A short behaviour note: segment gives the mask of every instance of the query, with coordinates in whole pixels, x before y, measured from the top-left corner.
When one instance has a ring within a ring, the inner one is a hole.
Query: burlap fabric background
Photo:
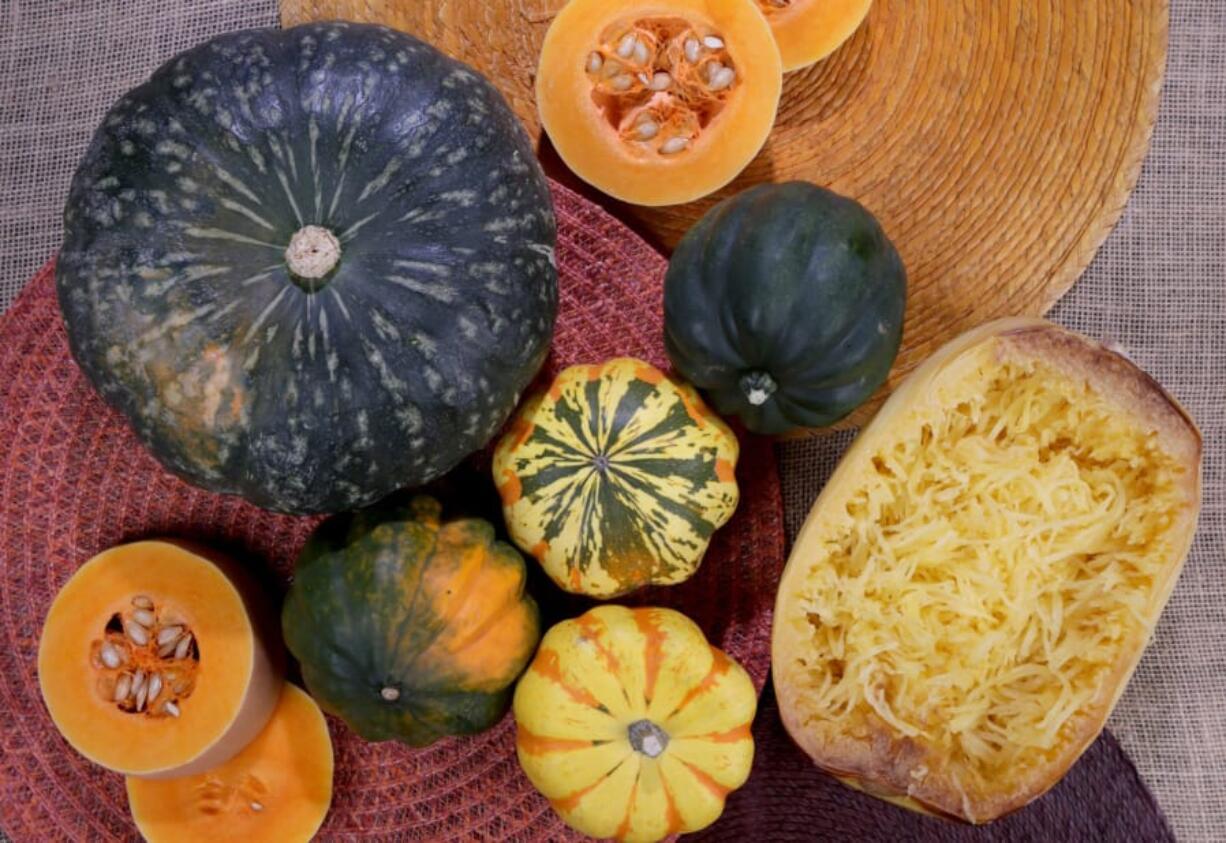
[[[1158,128],[1137,190],[1119,226],[1082,279],[1051,314],[1058,322],[1119,344],[1185,402],[1206,435],[1205,504],[1197,543],[1152,645],[1110,724],[1156,795],[1181,840],[1223,839],[1226,834],[1226,517],[1226,3],[1221,0],[1172,0],[1170,57]],[[61,242],[60,212],[72,170],[99,118],[120,92],[144,78],[165,57],[221,31],[276,23],[275,0],[0,0],[0,239],[5,255],[0,267],[0,308],[4,308]],[[794,532],[850,436],[844,435],[780,446],[788,527]]]

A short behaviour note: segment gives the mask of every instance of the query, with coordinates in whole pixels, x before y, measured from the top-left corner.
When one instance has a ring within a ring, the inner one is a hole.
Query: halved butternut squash
[[[101,766],[132,775],[162,779],[204,771],[231,758],[258,734],[273,713],[282,687],[282,660],[275,624],[246,573],[232,560],[199,546],[167,541],[145,541],[114,547],[90,559],[70,578],[54,600],[42,629],[37,670],[43,697],[57,729],[78,752]]]
[[[218,843],[231,840],[246,843],[305,843],[317,832],[331,805],[333,777],[333,750],[325,719],[316,703],[303,691],[286,681],[272,717],[260,734],[234,758],[207,772],[181,778],[159,781],[130,777],[126,781],[130,810],[139,830],[149,843]]]
[[[639,205],[665,205],[685,202],[710,194],[734,178],[763,147],[774,122],[782,84],[780,52],[760,8],[746,0],[634,0],[618,4],[602,0],[571,0],[556,16],[544,40],[535,84],[541,121],[560,157],[578,176],[609,195]]]
[[[827,57],[846,41],[856,30],[867,16],[872,0],[755,0],[768,20],[780,50],[784,72],[800,69]]]

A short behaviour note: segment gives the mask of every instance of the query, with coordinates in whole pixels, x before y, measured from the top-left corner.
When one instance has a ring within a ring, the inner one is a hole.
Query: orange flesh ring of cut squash
[[[100,766],[132,775],[161,779],[202,771],[228,760],[260,732],[275,708],[282,683],[281,651],[268,645],[276,636],[253,583],[233,561],[198,546],[166,541],[144,541],[109,549],[83,564],[58,593],[45,621],[39,647],[38,676],[44,700],[58,730],[77,751]]]
[[[220,843],[227,840],[248,843],[295,843],[310,840],[325,819],[332,797],[333,751],[325,719],[315,702],[303,691],[285,682],[276,710],[262,732],[233,759],[209,771],[188,777],[159,781],[129,777],[126,784],[131,813],[143,837],[151,843]]]
[[[557,15],[544,40],[535,90],[542,123],[560,157],[578,176],[613,197],[641,205],[677,204],[705,196],[730,182],[760,151],[773,125],[782,85],[780,53],[761,10],[747,0],[656,0],[652,2],[612,4],[602,0],[572,0]]]
[[[867,16],[872,0],[755,0],[768,20],[780,51],[784,72],[800,69],[826,58],[851,37]]]

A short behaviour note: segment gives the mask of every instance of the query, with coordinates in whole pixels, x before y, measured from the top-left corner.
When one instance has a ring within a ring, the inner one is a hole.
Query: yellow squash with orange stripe
[[[633,358],[617,358],[598,365],[574,366],[562,372],[548,390],[527,400],[497,447],[492,467],[510,536],[520,547],[538,559],[551,578],[563,589],[602,598],[617,596],[648,584],[675,584],[696,572],[714,531],[730,519],[739,499],[734,467],[740,450],[735,435],[708,409],[691,386],[670,379],[651,365]]]
[[[662,608],[628,608],[604,605],[550,628],[531,666],[518,683],[514,698],[518,759],[528,777],[568,825],[590,836],[631,841],[652,841],[706,827],[721,815],[727,794],[744,784],[750,772],[754,747],[750,726],[756,710],[756,693],[748,674],[722,651],[710,645],[697,625],[679,612]]]

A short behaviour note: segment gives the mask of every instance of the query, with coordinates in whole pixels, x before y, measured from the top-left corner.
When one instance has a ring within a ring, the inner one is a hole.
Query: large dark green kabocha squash
[[[383,27],[333,23],[227,34],[175,57],[110,109],[75,176],[65,213],[66,238],[57,269],[58,293],[73,353],[90,380],[169,469],[210,490],[240,494],[262,506],[289,512],[333,511],[357,506],[437,476],[488,441],[508,416],[546,354],[556,311],[555,228],[548,188],[525,133],[496,90],[474,71],[407,35]]]
[[[875,218],[857,202],[803,181],[754,187],[716,205],[687,233],[671,258],[665,282],[665,347],[679,374],[705,391],[720,413],[739,416],[752,431],[770,434],[834,423],[860,405],[884,382],[900,346],[907,282],[901,259]]]
[[[439,502],[423,495],[407,503],[385,502],[357,513],[332,516],[317,529],[301,552],[281,619],[286,645],[300,662],[307,688],[324,709],[344,719],[365,740],[395,739],[414,745],[424,745],[445,736],[471,734],[494,725],[507,710],[511,685],[525,668],[541,635],[536,604],[524,591],[526,571],[522,557],[511,546],[495,540],[492,525],[477,518],[442,522]]]

